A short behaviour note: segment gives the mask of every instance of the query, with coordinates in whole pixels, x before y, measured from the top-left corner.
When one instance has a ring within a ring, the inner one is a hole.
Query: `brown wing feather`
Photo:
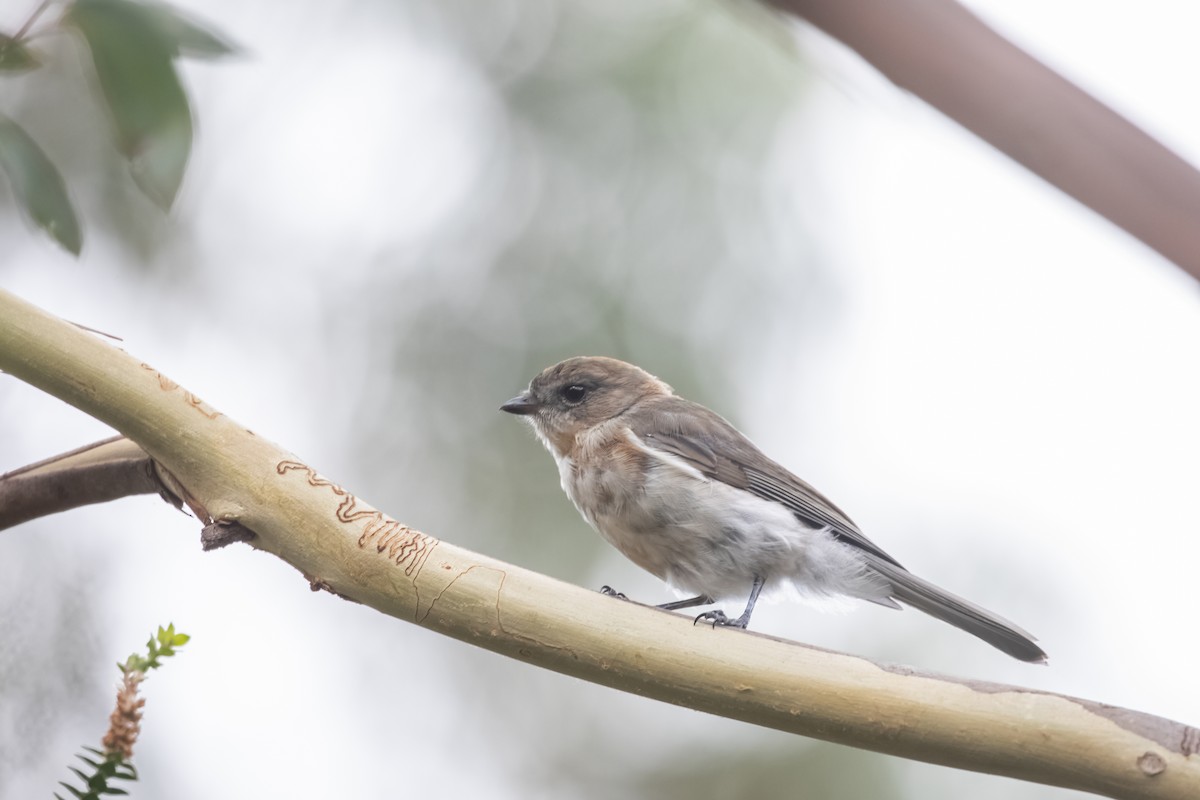
[[[863,535],[856,525],[823,495],[767,457],[729,423],[706,408],[674,396],[660,396],[640,403],[627,412],[629,425],[647,447],[660,449],[688,463],[710,479],[718,480],[783,505],[805,523],[828,528],[842,542],[865,551],[867,563],[892,584],[895,598],[976,636],[1020,660],[1043,664],[1047,657],[1031,635],[1006,620],[909,573],[902,566]]]
[[[816,527],[828,527],[838,539],[899,567],[899,563],[867,538],[843,512],[811,486],[770,459],[722,417],[704,407],[679,397],[662,395],[649,398],[631,408],[624,416],[631,429],[647,446],[659,449],[683,460],[708,477],[750,492],[764,499],[782,504],[803,521]]]

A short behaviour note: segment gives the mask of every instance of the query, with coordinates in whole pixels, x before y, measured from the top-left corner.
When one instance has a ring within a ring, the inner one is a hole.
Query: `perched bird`
[[[563,488],[587,522],[629,559],[675,588],[697,596],[660,606],[671,610],[711,604],[724,597],[750,596],[743,614],[731,619],[719,610],[705,611],[695,620],[745,629],[761,592],[786,585],[814,595],[844,595],[899,609],[899,600],[978,637],[1015,658],[1030,662],[1045,662],[1047,656],[1021,628],[908,572],[902,565],[867,538],[847,516],[820,493],[769,458],[721,416],[675,394],[669,385],[635,366],[609,357],[576,357],[547,368],[532,380],[528,389],[501,406],[501,410],[525,417],[557,462]]]

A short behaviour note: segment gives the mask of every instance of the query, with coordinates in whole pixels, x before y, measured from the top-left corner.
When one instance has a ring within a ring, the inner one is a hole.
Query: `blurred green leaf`
[[[82,242],[81,230],[60,173],[35,141],[18,124],[0,114],[0,169],[7,173],[17,202],[29,219],[74,255],[79,255]]]
[[[174,55],[209,59],[218,58],[238,52],[238,47],[209,27],[198,21],[189,17],[170,5],[158,3],[145,3],[143,7],[147,16],[159,29],[165,40],[172,45]]]
[[[40,62],[23,41],[17,40],[5,34],[0,34],[0,71],[16,72],[29,70],[40,66]]]
[[[79,30],[88,44],[101,88],[116,125],[119,150],[129,159],[133,178],[145,194],[165,210],[171,206],[181,184],[190,152],[193,131],[189,103],[171,61],[178,48],[163,31],[159,21],[161,15],[152,8],[129,0],[76,0],[64,20]]]

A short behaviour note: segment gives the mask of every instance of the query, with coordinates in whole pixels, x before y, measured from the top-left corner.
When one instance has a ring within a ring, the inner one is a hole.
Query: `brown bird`
[[[1000,617],[917,577],[866,537],[844,513],[812,487],[769,458],[721,416],[674,393],[670,386],[637,367],[609,357],[574,357],[546,369],[533,379],[526,390],[500,407],[527,419],[558,465],[563,488],[587,522],[629,559],[675,588],[697,596],[660,606],[672,610],[714,603],[719,598],[750,596],[743,614],[731,620],[720,609],[703,612],[695,620],[745,629],[761,592],[788,585],[812,595],[855,597],[899,610],[901,601],[974,635],[1019,660],[1041,663],[1047,658],[1030,634]]]

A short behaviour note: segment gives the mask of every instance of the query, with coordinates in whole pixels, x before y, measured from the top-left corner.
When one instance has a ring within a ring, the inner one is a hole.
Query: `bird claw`
[[[714,609],[702,613],[696,616],[693,623],[694,625],[703,621],[711,624],[713,628],[718,626],[745,629],[748,621],[742,617],[731,619],[722,611],[718,609]]]
[[[623,593],[617,591],[607,585],[603,585],[599,591],[602,595],[614,597],[619,599],[628,600],[627,596]]]

